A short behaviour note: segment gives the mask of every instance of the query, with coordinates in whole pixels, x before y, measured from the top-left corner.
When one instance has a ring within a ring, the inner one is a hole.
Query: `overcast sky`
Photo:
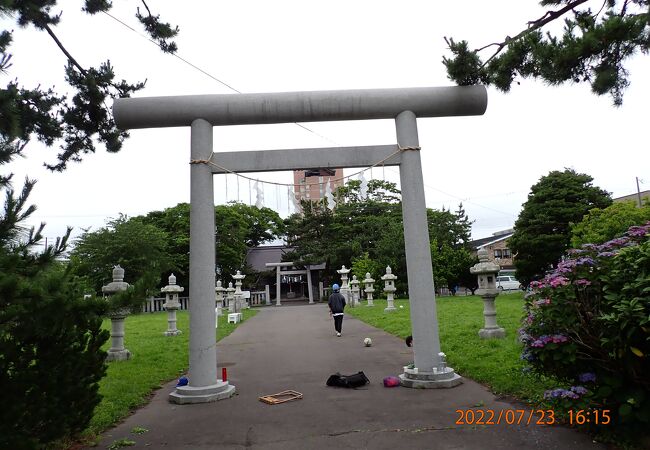
[[[147,79],[146,88],[135,96],[145,96],[234,93],[223,82],[243,93],[372,88],[389,88],[451,85],[441,59],[447,53],[444,36],[469,40],[473,49],[518,33],[527,22],[543,14],[534,0],[504,0],[498,3],[473,0],[439,2],[410,0],[394,1],[365,0],[316,2],[294,1],[150,1],[151,9],[180,28],[178,55],[204,72],[171,55],[162,53],[146,39],[134,15],[138,1],[116,0],[110,14],[138,31],[132,31],[104,13],[91,17],[78,12],[82,2],[61,2],[67,7],[55,32],[81,65],[88,66],[110,59],[119,77],[133,82]],[[618,197],[636,192],[636,176],[644,181],[640,190],[650,189],[650,160],[647,105],[650,98],[650,57],[639,55],[628,62],[631,83],[621,108],[614,108],[610,97],[595,97],[587,85],[548,86],[524,79],[507,96],[489,87],[487,111],[484,116],[418,119],[427,207],[456,209],[461,200],[473,224],[473,239],[512,227],[531,186],[550,171],[568,167],[592,176],[595,184]],[[18,186],[26,174],[39,180],[31,199],[38,207],[30,223],[48,222],[45,234],[50,239],[63,233],[67,224],[74,227],[76,235],[85,227],[100,228],[108,218],[123,213],[134,216],[189,201],[189,128],[134,130],[119,154],[108,154],[102,150],[62,173],[49,173],[41,163],[54,161],[57,149],[30,142],[25,158],[9,165]],[[306,123],[311,132],[294,124],[220,127],[214,131],[215,151],[363,145],[396,143],[393,120]],[[64,57],[47,34],[17,27],[11,20],[2,19],[3,29],[15,29],[12,66],[8,79],[18,78],[25,87],[39,85],[65,90],[63,78]],[[255,203],[255,194],[249,195],[249,181],[230,176],[215,176],[215,200],[218,204],[235,200]],[[265,187],[265,204],[286,216],[289,208],[286,188]],[[372,177],[398,182],[397,168],[373,169]],[[263,180],[292,182],[291,173],[265,173],[253,175]]]

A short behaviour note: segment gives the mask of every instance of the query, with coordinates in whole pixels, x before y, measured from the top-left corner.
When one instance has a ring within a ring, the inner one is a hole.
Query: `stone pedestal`
[[[242,283],[242,279],[244,279],[246,275],[242,275],[239,269],[234,276],[233,274],[233,278],[235,281],[235,289],[234,293],[235,303],[235,312],[239,313],[243,309],[247,308],[248,306],[244,298],[243,299],[243,294],[241,290]]]
[[[401,384],[405,387],[427,389],[452,388],[462,383],[462,378],[450,367],[446,367],[446,355],[442,352],[438,352],[437,365],[429,370],[420,370],[417,368],[404,367],[404,373],[400,375]]]
[[[496,320],[495,295],[483,295],[482,297],[484,304],[484,316],[485,324],[484,328],[480,329],[478,334],[482,338],[488,339],[493,338],[501,338],[505,337],[505,329],[498,326]]]
[[[389,265],[386,268],[386,274],[380,278],[385,282],[384,292],[388,293],[387,294],[387,306],[383,311],[388,312],[395,311],[396,309],[394,306],[394,292],[396,291],[396,287],[394,285],[394,281],[398,278],[392,274],[392,270]]]
[[[215,295],[216,307],[217,321],[219,316],[223,315],[224,300],[226,293],[226,289],[222,285],[221,280],[218,280],[215,287]]]
[[[131,358],[131,353],[124,347],[125,325],[125,318],[131,312],[126,308],[108,313],[111,320],[111,347],[108,351],[106,360],[109,362],[127,360]],[[128,289],[129,284],[124,281],[124,269],[117,265],[112,272],[113,281],[107,285],[102,287],[102,292],[109,297],[119,292],[122,292]]]
[[[188,386],[177,386],[174,392],[169,394],[169,401],[176,404],[196,404],[216,401],[229,398],[235,394],[236,388],[232,385],[219,379],[216,384],[205,386],[195,387],[187,385]]]
[[[110,314],[111,326],[111,347],[108,351],[106,360],[109,362],[114,361],[121,361],[131,359],[131,354],[129,350],[124,347],[124,339],[125,331],[124,333],[125,319],[128,314],[128,310],[120,310]]]
[[[484,318],[485,326],[477,332],[481,338],[488,339],[505,337],[505,330],[497,325],[496,314],[495,300],[499,293],[496,284],[496,277],[500,269],[499,265],[493,262],[489,261],[487,250],[483,248],[478,251],[479,262],[470,268],[470,272],[477,275],[479,288],[477,289],[476,293],[481,296],[484,302]]]
[[[226,296],[226,300],[228,307],[229,312],[231,313],[236,312],[235,310],[236,306],[235,303],[235,299],[234,292],[235,294],[235,289],[233,286],[232,282],[229,282],[228,287],[226,290],[227,294]]]
[[[175,336],[180,334],[183,332],[177,329],[176,311],[181,307],[178,298],[179,294],[184,291],[184,288],[176,285],[176,278],[173,273],[172,273],[168,279],[168,285],[161,289],[161,292],[166,295],[166,302],[162,305],[168,314],[168,329],[164,333],[165,336]]]
[[[182,334],[181,330],[177,329],[177,323],[176,312],[178,308],[171,308],[167,307],[166,309],[168,314],[168,330],[164,332],[164,336],[176,336]]]
[[[341,283],[340,292],[345,298],[347,303],[351,302],[350,301],[350,287],[348,283],[348,275],[351,269],[347,269],[344,264],[337,272],[341,277]]]
[[[413,388],[429,389],[452,388],[462,383],[462,377],[455,373],[453,368],[447,367],[442,371],[438,371],[435,369],[431,371],[418,371],[418,369],[411,369],[404,366],[404,373],[399,375],[400,381],[402,386]]]
[[[367,301],[367,306],[374,306],[373,298],[374,288],[374,282],[375,280],[371,278],[370,273],[366,273],[366,277],[363,281],[365,285],[365,290]]]
[[[359,296],[360,292],[359,285],[360,283],[356,275],[352,275],[354,276],[350,282],[351,299],[350,304],[352,307],[356,307],[359,303]]]

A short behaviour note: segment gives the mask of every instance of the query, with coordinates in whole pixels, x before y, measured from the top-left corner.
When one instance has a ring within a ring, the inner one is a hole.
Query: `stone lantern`
[[[232,282],[229,282],[228,287],[227,289],[226,287],[226,298],[229,310],[231,313],[235,312],[235,296],[234,298],[235,289],[233,286]]]
[[[479,330],[479,336],[482,338],[503,338],[505,335],[505,330],[497,325],[496,316],[495,299],[499,292],[496,286],[496,277],[500,269],[498,264],[489,261],[487,250],[483,248],[478,251],[479,262],[470,268],[470,272],[478,276],[478,288],[476,293],[482,297],[484,302],[484,315],[485,325],[483,329]]]
[[[367,274],[366,272],[366,277],[363,281],[365,285],[365,290],[367,298],[367,306],[374,306],[373,300],[373,296],[374,290],[373,284],[375,280],[371,278],[369,271]]]
[[[341,277],[341,285],[340,290],[341,294],[345,297],[346,301],[350,301],[350,293],[348,281],[348,275],[351,269],[347,269],[344,264],[337,272]]]
[[[350,304],[353,308],[354,307],[358,305],[360,296],[359,295],[360,291],[359,286],[360,283],[356,275],[352,275],[354,276],[350,282],[351,298]]]
[[[222,281],[218,280],[216,284],[215,290],[216,310],[217,316],[222,316],[222,309],[224,305],[224,299],[226,295],[226,289],[222,285]]]
[[[184,288],[177,285],[176,282],[176,278],[172,272],[168,279],[169,284],[160,290],[166,295],[166,301],[163,305],[163,308],[168,312],[168,330],[164,332],[164,336],[175,336],[180,334],[183,332],[177,329],[176,311],[180,308],[179,293],[184,291]]]
[[[396,309],[394,306],[394,293],[396,289],[394,282],[397,278],[396,276],[392,274],[392,270],[390,266],[386,266],[386,274],[380,278],[385,282],[384,292],[388,293],[387,294],[387,307],[383,310],[386,312],[395,311]]]
[[[125,318],[130,312],[128,308],[121,308],[117,310],[109,312],[109,317],[111,321],[111,347],[108,351],[106,361],[120,361],[130,359],[131,355],[130,351],[124,347],[124,334],[125,336],[124,326]],[[102,288],[102,291],[105,296],[109,297],[119,292],[127,291],[129,283],[124,282],[124,269],[118,265],[114,267],[112,274],[114,280]]]
[[[240,313],[242,309],[248,307],[243,298],[243,294],[241,290],[242,280],[246,277],[238,270],[232,277],[235,281],[235,289],[234,293],[235,303],[235,312]]]

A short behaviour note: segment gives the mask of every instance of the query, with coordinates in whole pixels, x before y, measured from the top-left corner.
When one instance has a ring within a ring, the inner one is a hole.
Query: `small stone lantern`
[[[501,338],[505,337],[505,330],[497,325],[496,316],[495,299],[499,294],[496,284],[496,277],[500,269],[498,264],[489,261],[487,249],[483,248],[478,251],[479,262],[470,268],[470,272],[478,276],[478,285],[477,294],[482,296],[484,303],[484,315],[485,325],[483,329],[479,330],[479,336],[486,339],[493,338]]]
[[[348,275],[351,269],[347,269],[344,264],[337,272],[341,277],[341,285],[340,290],[341,294],[345,297],[346,301],[350,301],[350,293],[348,281]]]
[[[396,309],[394,306],[394,292],[396,291],[396,287],[394,285],[394,281],[398,278],[392,274],[392,270],[390,266],[386,266],[386,274],[380,278],[385,282],[384,292],[388,293],[387,294],[387,307],[383,310],[386,312],[395,311]]]
[[[235,289],[234,293],[235,303],[235,312],[240,313],[242,309],[248,307],[244,300],[242,290],[241,292],[242,281],[245,277],[245,275],[242,275],[239,270],[232,277],[235,281]]]
[[[176,311],[180,308],[179,293],[184,291],[184,288],[177,285],[176,282],[176,278],[172,272],[168,279],[169,284],[160,290],[166,295],[166,301],[163,305],[163,308],[168,312],[168,329],[164,333],[165,336],[175,336],[180,334],[183,332],[177,329],[177,324]]]
[[[350,304],[353,308],[354,307],[358,305],[360,296],[359,297],[360,292],[359,285],[360,283],[356,275],[352,275],[354,276],[350,282],[351,289],[351,300]]]
[[[233,286],[232,282],[229,282],[228,287],[227,289],[226,287],[226,298],[229,310],[231,313],[235,312],[235,296],[234,298],[235,289]]]
[[[365,285],[365,290],[367,298],[367,306],[374,306],[373,300],[373,296],[374,290],[373,284],[375,280],[371,278],[369,271],[367,274],[366,272],[366,277],[363,281]]]
[[[130,351],[124,347],[124,334],[125,336],[124,326],[125,318],[130,312],[128,308],[120,308],[119,310],[113,311],[108,314],[111,321],[111,347],[108,351],[106,361],[120,361],[130,359],[131,355]],[[112,274],[114,280],[102,288],[103,294],[107,297],[126,290],[130,287],[128,283],[124,282],[124,269],[118,265],[114,267]]]
[[[222,285],[222,281],[218,280],[216,284],[215,291],[216,309],[217,317],[223,315],[222,309],[224,305],[224,299],[226,295],[226,289]]]

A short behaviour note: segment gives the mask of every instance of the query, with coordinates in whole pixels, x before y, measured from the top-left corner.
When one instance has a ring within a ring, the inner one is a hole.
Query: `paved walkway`
[[[467,379],[458,388],[439,390],[422,390],[403,388],[383,388],[383,377],[400,374],[401,367],[412,361],[412,353],[402,340],[348,316],[344,320],[342,337],[336,337],[326,304],[262,308],[255,317],[240,325],[234,333],[217,344],[219,375],[223,366],[227,367],[229,381],[237,387],[237,395],[227,400],[199,405],[175,405],[168,403],[167,398],[175,383],[169,383],[156,393],[150,404],[136,412],[121,424],[105,433],[99,447],[104,449],[115,440],[125,438],[136,441],[135,449],[333,449],[519,449],[526,448],[549,449],[603,449],[586,435],[560,426],[455,425],[459,415],[455,410],[474,408],[500,410],[525,407],[500,401],[482,386]],[[324,382],[332,372],[354,373],[362,369],[372,382],[366,388],[355,390],[327,387]],[[304,399],[273,406],[259,402],[258,396],[276,393],[287,389],[296,390],[304,394]],[[131,435],[130,430],[135,426],[149,429],[144,435]],[[361,342],[366,337],[372,338],[373,346],[366,349]]]

